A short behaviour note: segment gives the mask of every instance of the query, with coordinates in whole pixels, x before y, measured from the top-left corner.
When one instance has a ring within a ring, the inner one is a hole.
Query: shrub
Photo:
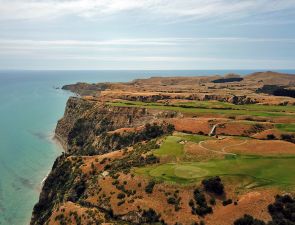
[[[207,205],[206,204],[206,200],[204,194],[202,194],[197,188],[194,192],[194,198],[197,204],[201,206]]]
[[[200,225],[205,225],[205,223],[202,219],[202,221],[200,221]]]
[[[290,142],[295,143],[295,136],[292,134],[282,134],[281,136],[282,140],[284,140]]]
[[[122,200],[118,202],[117,205],[120,206],[125,203],[125,200]]]
[[[119,193],[117,196],[118,199],[122,199],[125,198],[126,195],[123,193]]]
[[[145,162],[148,164],[152,164],[159,163],[160,162],[159,157],[158,159],[155,155],[151,154],[152,155],[147,155],[145,159]]]
[[[295,223],[295,214],[294,216],[295,208],[295,199],[288,195],[284,195],[284,196],[277,195],[274,203],[269,205],[268,208],[269,213],[270,213],[274,224],[290,225]],[[284,220],[284,224],[283,222]]]
[[[275,138],[276,137],[272,134],[268,134],[267,137],[268,140],[274,140]]]
[[[144,210],[142,214],[142,218],[144,223],[155,223],[160,221],[159,218],[160,220],[160,215],[159,215],[155,212],[156,211],[150,208],[149,210]]]
[[[203,184],[206,191],[214,193],[217,195],[222,195],[224,192],[224,186],[221,182],[221,180],[219,176],[215,176],[217,177],[213,177],[208,179],[203,180],[202,183]]]
[[[229,199],[225,200],[222,202],[223,206],[225,206],[231,204],[232,204],[232,199]]]
[[[252,216],[245,214],[244,217],[237,219],[234,223],[234,225],[265,225],[265,222],[260,220],[254,219]]]
[[[194,206],[194,202],[192,198],[189,202],[189,206],[192,207]]]
[[[193,202],[190,201],[189,203],[192,209],[192,214],[196,214],[200,216],[204,216],[205,215],[213,212],[212,207],[208,206],[206,200],[205,196],[197,189],[195,189],[194,194],[194,198],[197,204],[196,208],[193,203],[192,205]]]
[[[214,197],[210,199],[209,203],[212,205],[216,205],[216,201]]]
[[[145,192],[151,194],[153,191],[153,189],[156,183],[154,182],[156,181],[150,181],[146,187],[145,188]]]
[[[256,123],[258,124],[254,124],[251,129],[251,131],[256,132],[260,132],[264,130],[264,126],[262,124]]]
[[[169,204],[174,204],[172,205],[176,204],[177,201],[176,200],[174,197],[169,197],[167,200],[168,205]]]

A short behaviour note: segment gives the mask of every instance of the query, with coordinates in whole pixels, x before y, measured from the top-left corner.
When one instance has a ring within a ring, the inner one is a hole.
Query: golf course
[[[291,155],[283,155],[279,154],[270,156],[268,155],[222,154],[222,159],[212,159],[204,161],[186,161],[184,149],[185,144],[190,142],[199,143],[206,143],[206,140],[211,140],[213,139],[207,136],[177,133],[173,136],[169,136],[165,138],[159,149],[154,150],[154,155],[161,157],[170,157],[170,161],[163,164],[143,167],[136,169],[136,173],[149,176],[160,181],[170,182],[180,184],[188,184],[200,181],[207,177],[218,176],[222,177],[223,180],[227,180],[233,183],[239,183],[241,188],[252,188],[261,186],[270,185],[281,187],[286,187],[295,185],[295,167],[293,166],[295,163],[295,156]]]

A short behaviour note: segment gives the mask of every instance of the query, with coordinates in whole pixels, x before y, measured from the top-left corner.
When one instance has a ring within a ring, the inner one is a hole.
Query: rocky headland
[[[94,84],[80,83],[64,86],[63,89],[75,92],[78,96],[69,98],[63,118],[58,121],[55,132],[56,137],[65,149],[64,153],[56,159],[50,173],[44,183],[38,202],[34,208],[30,225],[55,224],[199,224],[219,225],[242,224],[243,220],[254,221],[248,224],[280,224],[283,219],[288,224],[294,224],[293,211],[295,202],[293,198],[295,184],[294,167],[290,166],[294,161],[295,153],[295,100],[292,96],[295,90],[295,75],[283,74],[272,72],[262,72],[243,76],[231,74],[226,76],[186,77],[155,77],[135,80],[127,83],[104,83]],[[274,86],[286,91],[270,92],[266,85]],[[272,162],[280,164],[271,170]],[[276,204],[289,205],[278,209]],[[284,174],[285,169],[290,174]]]

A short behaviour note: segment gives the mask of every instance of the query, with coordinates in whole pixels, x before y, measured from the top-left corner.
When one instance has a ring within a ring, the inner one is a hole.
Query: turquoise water
[[[117,81],[129,81],[133,79],[154,76],[162,76],[224,74],[230,72],[236,72],[242,74],[246,74],[253,71],[206,71],[201,71],[0,71],[0,225],[19,225],[28,224],[34,204],[37,202],[41,186],[41,182],[49,171],[55,159],[62,151],[52,140],[53,133],[57,120],[62,117],[66,101],[71,94],[56,88],[66,84],[74,83],[79,81],[92,82]],[[286,72],[295,73],[295,70]]]

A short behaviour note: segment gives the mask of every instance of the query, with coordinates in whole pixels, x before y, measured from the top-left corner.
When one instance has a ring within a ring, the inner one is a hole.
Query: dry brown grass
[[[267,210],[267,206],[274,201],[274,197],[278,192],[278,190],[267,190],[253,191],[242,195],[238,197],[238,205],[231,204],[226,206],[219,204],[214,208],[214,213],[205,219],[207,225],[226,225],[233,224],[234,221],[239,218],[246,214],[252,215],[252,216],[261,220],[268,221],[271,219],[269,214]]]
[[[78,224],[75,218],[71,213],[72,212],[76,212],[77,214],[81,219],[81,223],[83,224],[87,224],[92,221],[87,216],[87,215],[86,211],[91,210],[89,211],[95,212],[95,220],[105,221],[104,216],[104,214],[100,212],[96,209],[94,208],[90,208],[82,207],[79,205],[69,201],[55,208],[52,214],[48,220],[48,225],[60,225],[59,221],[55,218],[59,215],[63,215],[69,220],[68,224],[74,224],[72,225]]]
[[[252,139],[244,140],[231,137],[228,137],[221,140],[209,140],[205,141],[202,145],[207,148],[217,151],[222,151],[232,153],[242,154],[257,155],[273,155],[284,154],[288,155],[295,154],[295,144],[289,142],[278,140],[262,140]]]

